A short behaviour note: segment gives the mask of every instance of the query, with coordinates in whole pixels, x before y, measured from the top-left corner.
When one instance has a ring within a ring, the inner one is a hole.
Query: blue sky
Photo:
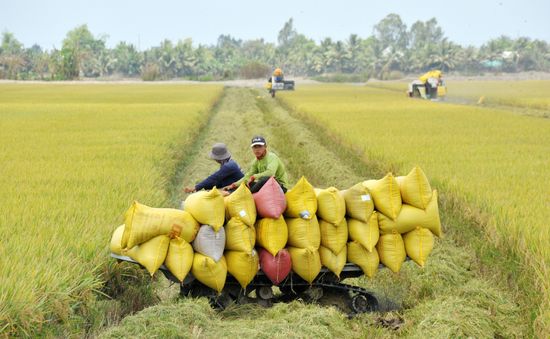
[[[464,46],[469,45],[479,46],[490,39],[503,35],[515,38],[521,36],[550,41],[550,0],[460,0],[444,1],[380,0],[298,1],[284,0],[264,1],[182,0],[178,1],[160,0],[149,1],[133,0],[87,0],[0,0],[0,30],[14,33],[16,38],[29,48],[34,42],[47,49],[60,48],[67,31],[86,23],[94,36],[107,35],[107,46],[112,47],[122,40],[134,44],[142,50],[157,45],[165,38],[175,41],[191,37],[195,44],[214,44],[220,34],[229,34],[234,37],[245,40],[261,38],[269,42],[276,42],[278,32],[291,16],[294,20],[294,26],[297,31],[317,41],[327,37],[343,41],[353,33],[365,38],[372,34],[373,26],[390,13],[398,13],[409,28],[417,20],[427,21],[434,16],[449,39]]]

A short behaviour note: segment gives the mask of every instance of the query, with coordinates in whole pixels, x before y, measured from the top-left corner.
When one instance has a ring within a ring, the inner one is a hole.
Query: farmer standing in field
[[[227,190],[235,190],[242,182],[246,182],[252,193],[259,191],[260,189],[272,175],[284,191],[282,192],[287,192],[288,183],[287,174],[283,163],[276,154],[267,150],[267,144],[264,137],[260,136],[255,136],[252,138],[251,145],[252,151],[256,158],[251,165],[250,169],[246,173],[242,179],[224,188]]]
[[[211,189],[214,187],[222,188],[244,177],[239,165],[235,161],[231,159],[231,154],[224,143],[215,143],[213,146],[209,155],[211,159],[215,160],[220,165],[220,169],[212,174],[202,181],[193,187],[188,187],[184,188],[185,193],[190,193],[205,189]]]

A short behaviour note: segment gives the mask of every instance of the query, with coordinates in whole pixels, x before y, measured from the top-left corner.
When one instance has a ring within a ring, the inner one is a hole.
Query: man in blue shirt
[[[220,189],[230,184],[239,180],[244,176],[239,166],[235,161],[231,159],[231,155],[224,143],[215,143],[209,155],[211,158],[220,164],[220,169],[209,176],[194,187],[187,187],[183,189],[187,193],[191,193],[204,189],[211,190],[214,186]]]

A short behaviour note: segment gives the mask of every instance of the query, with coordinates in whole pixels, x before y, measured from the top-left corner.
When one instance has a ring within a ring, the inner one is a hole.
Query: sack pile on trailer
[[[228,272],[245,288],[261,269],[276,286],[292,271],[309,283],[315,279],[323,266],[339,276],[347,262],[358,265],[369,278],[375,275],[381,263],[397,273],[407,256],[420,266],[424,266],[434,244],[434,235],[440,237],[442,233],[438,208],[437,191],[432,189],[426,176],[419,167],[414,167],[407,176],[395,177],[390,173],[381,179],[360,182],[345,190],[330,187],[325,189],[315,188],[303,177],[285,194],[273,177],[256,193],[252,194],[244,184],[229,196],[224,197],[216,188],[191,194],[185,199],[184,210],[148,207],[135,201],[125,215],[125,223],[116,229],[111,239],[111,252],[128,256],[143,265],[152,276],[163,264],[182,282],[190,271],[197,280],[219,292],[223,289]]]

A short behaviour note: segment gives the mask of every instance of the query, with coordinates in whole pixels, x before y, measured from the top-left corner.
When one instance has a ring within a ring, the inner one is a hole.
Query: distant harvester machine
[[[277,67],[274,71],[272,76],[268,80],[268,84],[267,82],[266,87],[273,98],[275,96],[276,91],[285,90],[294,90],[295,82],[292,80],[285,80],[281,69]]]
[[[447,92],[446,86],[444,81],[442,78],[442,72],[438,70],[433,70],[428,72],[423,75],[417,80],[412,81],[409,85],[408,92],[409,97],[420,98],[431,100],[435,100],[439,98],[443,98],[446,96]]]

